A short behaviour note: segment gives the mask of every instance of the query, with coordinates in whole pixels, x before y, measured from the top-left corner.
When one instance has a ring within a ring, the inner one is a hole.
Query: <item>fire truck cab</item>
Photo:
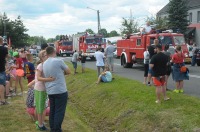
[[[65,54],[67,56],[73,55],[73,50],[72,41],[70,40],[59,40],[61,41],[56,41],[55,44],[56,54],[62,56]]]
[[[73,36],[73,48],[77,50],[77,51],[81,51],[85,53],[85,55],[91,59],[91,60],[95,60],[95,58],[94,54],[99,45],[101,45],[102,48],[105,48],[106,46],[106,41],[103,37],[102,35],[96,34],[90,34],[90,35],[83,33],[85,34],[77,34]]]
[[[184,35],[179,33],[160,33],[158,34],[146,34],[148,35],[135,34],[131,36],[127,39],[119,40],[117,42],[117,53],[121,60],[121,65],[125,68],[132,67],[133,63],[142,64],[143,64],[143,60],[144,58],[143,54],[147,47],[148,46],[153,44],[154,39],[158,39],[164,50],[164,47],[167,43],[169,46],[169,52],[173,55],[175,52],[175,46],[180,45],[181,45],[183,53],[184,54],[186,58],[185,61],[189,61],[189,54],[186,43],[185,42]]]

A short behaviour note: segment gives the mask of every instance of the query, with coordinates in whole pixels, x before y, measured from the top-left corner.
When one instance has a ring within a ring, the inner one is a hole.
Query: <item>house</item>
[[[200,45],[200,0],[188,0],[188,16],[187,18],[189,23],[188,23],[189,25],[187,30],[185,34],[186,34],[187,39],[187,43],[192,44],[194,40],[199,47]],[[169,5],[169,3],[161,9],[157,14],[157,18],[164,18],[168,17],[168,13],[167,12]]]

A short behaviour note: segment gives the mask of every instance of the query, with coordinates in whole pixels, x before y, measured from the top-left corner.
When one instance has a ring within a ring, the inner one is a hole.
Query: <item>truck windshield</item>
[[[101,44],[102,42],[102,38],[86,38],[86,43],[89,44]]]
[[[66,41],[61,44],[65,46],[72,45],[72,41]]]
[[[168,45],[166,44],[171,45],[172,45],[172,40],[171,36],[159,36],[158,39],[160,44],[164,45]]]
[[[175,45],[181,45],[185,43],[185,40],[183,36],[173,36]]]

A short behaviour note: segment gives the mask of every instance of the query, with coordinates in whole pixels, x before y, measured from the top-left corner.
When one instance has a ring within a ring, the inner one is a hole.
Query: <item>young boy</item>
[[[34,80],[35,76],[35,68],[33,62],[33,55],[31,54],[27,54],[27,58],[28,62],[25,62],[24,67],[25,74],[27,78],[28,82],[29,83]]]

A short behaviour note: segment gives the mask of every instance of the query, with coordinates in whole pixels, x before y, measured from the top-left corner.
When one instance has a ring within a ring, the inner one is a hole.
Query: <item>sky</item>
[[[23,22],[28,31],[27,33],[31,36],[43,36],[47,39],[48,38],[55,38],[56,35],[66,34],[68,35],[75,34],[78,32],[82,32],[89,28],[96,32],[98,31],[97,22],[97,9],[100,13],[100,20],[101,28],[105,28],[109,32],[115,29],[119,34],[122,22],[122,17],[127,19],[131,17],[130,13],[134,19],[138,22],[139,26],[145,25],[145,19],[149,16],[155,16],[157,12],[165,6],[170,0],[107,0],[0,0],[0,13],[1,15],[5,12],[10,19],[14,20],[20,15]]]

